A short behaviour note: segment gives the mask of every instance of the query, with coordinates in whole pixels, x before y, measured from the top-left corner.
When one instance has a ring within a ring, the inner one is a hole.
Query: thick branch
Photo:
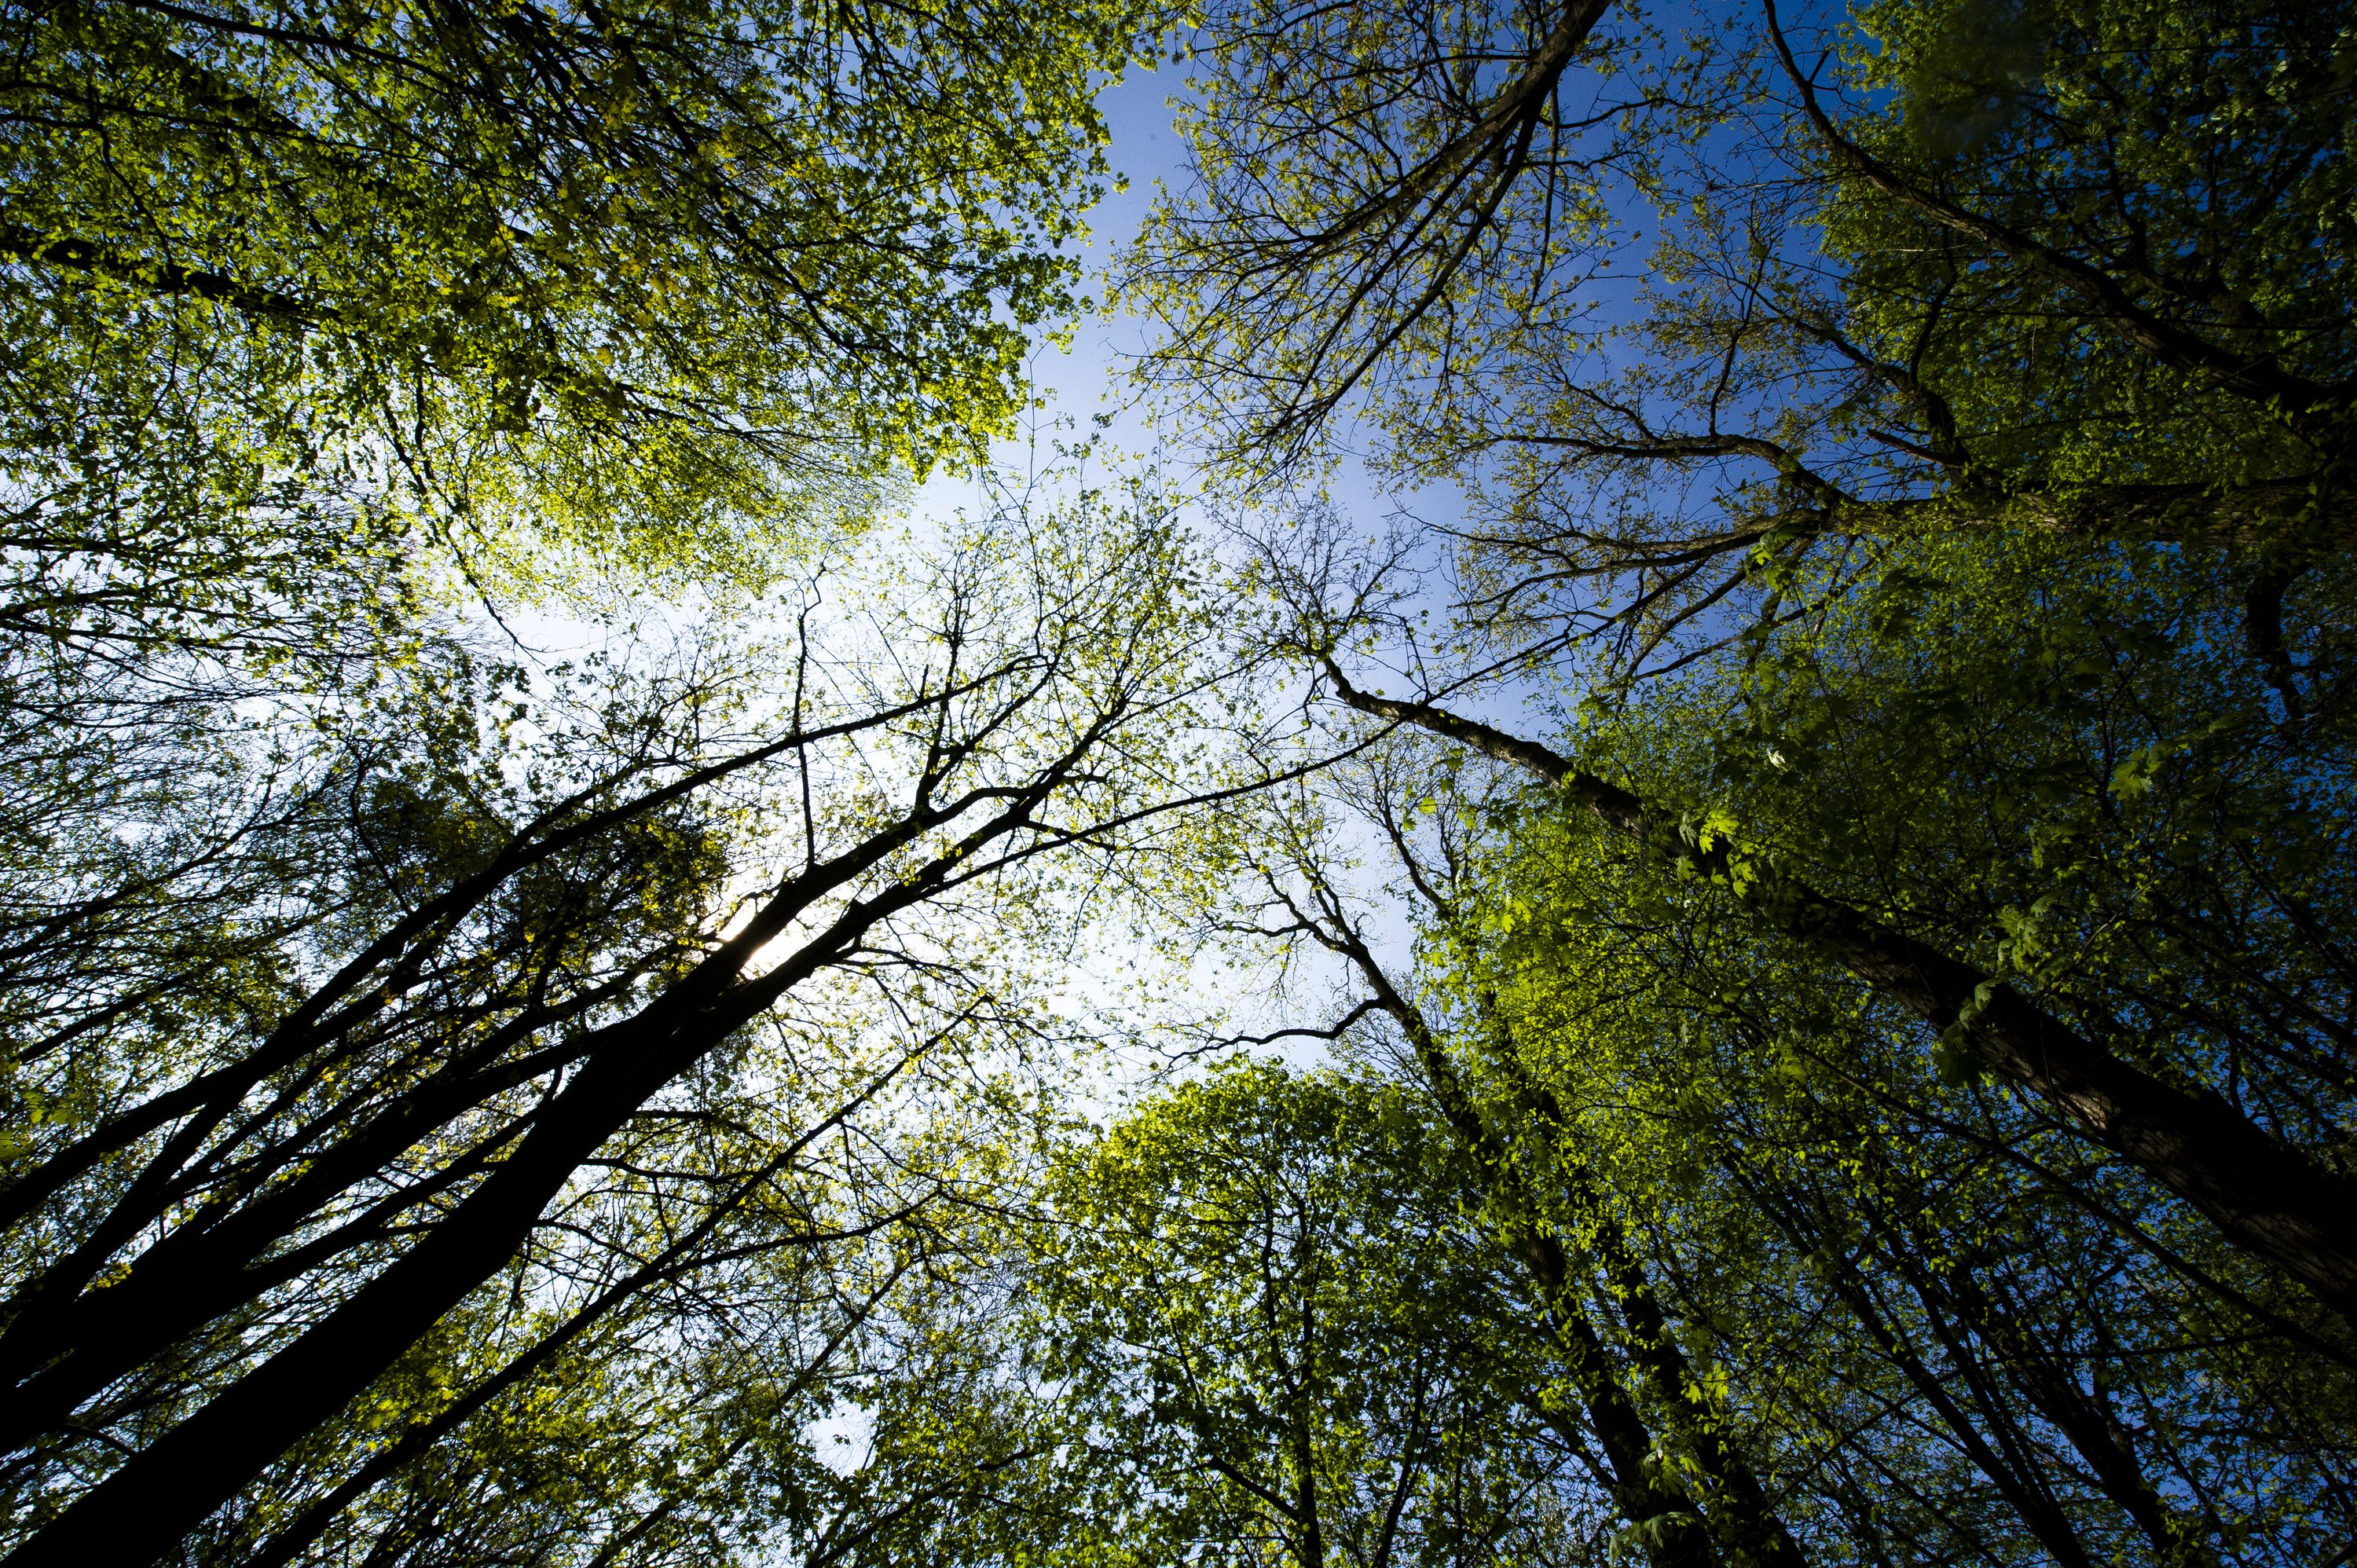
[[[166,263],[133,258],[89,242],[70,238],[47,241],[23,229],[0,228],[0,260],[38,264],[90,273],[172,296],[193,295],[229,305],[245,314],[310,325],[330,318],[332,313],[294,296],[247,284],[227,274]]]
[[[1480,121],[1431,155],[1382,195],[1351,209],[1309,242],[1304,256],[1313,258],[1333,253],[1351,238],[1490,153],[1495,144],[1523,136],[1552,98],[1557,82],[1609,6],[1609,0],[1570,0],[1545,38],[1528,58],[1519,77],[1498,94]]]

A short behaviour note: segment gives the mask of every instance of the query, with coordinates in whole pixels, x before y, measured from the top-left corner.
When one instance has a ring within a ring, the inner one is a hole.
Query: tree
[[[572,1317],[585,1327],[712,1248],[725,1262],[740,1208],[779,1229],[770,1250],[823,1241],[782,1184],[815,1141],[852,1129],[889,1087],[999,1015],[963,928],[1006,939],[1054,916],[1058,889],[1098,855],[1134,865],[1195,787],[1250,787],[1190,768],[1232,671],[1217,657],[1215,592],[1188,572],[1180,538],[1160,522],[1080,510],[975,536],[914,592],[881,585],[865,654],[856,623],[802,643],[765,734],[609,771],[547,772],[505,799],[394,774],[355,792],[350,881],[317,889],[315,918],[281,942],[281,997],[193,1037],[167,1025],[149,1046],[86,1032],[80,1057],[121,1076],[91,1085],[84,1114],[18,1152],[5,1198],[17,1268],[0,1351],[10,1370],[9,1435],[40,1480],[12,1563],[71,1559],[102,1536],[115,1553],[156,1554],[361,1411],[436,1326],[467,1322],[485,1291],[518,1293],[587,1249]],[[787,786],[791,834],[737,841],[720,812],[753,785]],[[767,1083],[766,1113],[703,1153],[701,1137]],[[565,1214],[611,1201],[646,1219],[582,1227]],[[565,1348],[563,1324],[514,1351],[511,1364]],[[748,1045],[781,1003],[781,1059]],[[633,1155],[632,1144],[677,1117],[682,1132]],[[726,929],[723,886],[749,890]],[[500,1378],[496,1355],[466,1379]],[[141,1499],[128,1526],[116,1498]]]
[[[1776,619],[1775,570],[1808,554],[1871,567],[1886,540],[1959,528],[2239,546],[2252,578],[2255,639],[2277,650],[2283,587],[2314,549],[2341,549],[2349,520],[2338,457],[2352,391],[2341,9],[2222,5],[2158,12],[2101,1],[2023,6],[1961,1],[1873,5],[1789,33],[1773,11],[1699,25],[1676,47],[1634,9],[1396,6],[1342,18],[1316,7],[1236,5],[1213,12],[1189,124],[1198,181],[1162,206],[1133,258],[1130,286],[1168,326],[1146,371],[1189,410],[1223,417],[1235,466],[1254,484],[1276,483],[1320,453],[1320,430],[1354,413],[1378,431],[1392,471],[1462,488],[1470,514],[1447,531],[1472,634],[1540,656],[1609,637],[1612,666],[1626,676],[1727,634],[1733,607]]]
[[[1523,1394],[1595,1477],[1620,1521],[1619,1545],[1633,1545],[1656,1565],[1797,1564],[1808,1559],[1705,1375],[1691,1366],[1620,1220],[1598,1202],[1598,1180],[1577,1152],[1555,1154],[1547,1128],[1560,1119],[1544,1086],[1512,1076],[1501,1093],[1469,1081],[1441,1024],[1409,996],[1372,948],[1320,845],[1320,815],[1314,811],[1266,832],[1278,853],[1258,865],[1274,926],[1250,925],[1251,935],[1316,943],[1348,964],[1348,983],[1367,995],[1331,1029],[1286,1031],[1338,1040],[1365,1018],[1390,1024],[1400,1043],[1400,1068],[1434,1107],[1463,1158],[1478,1172],[1481,1218],[1491,1247],[1520,1262],[1532,1301],[1513,1330],[1556,1359],[1556,1378]],[[1374,811],[1404,858],[1411,854],[1378,763]],[[1410,885],[1446,916],[1454,908],[1409,858]],[[1495,1027],[1485,997],[1472,999],[1477,1028]],[[1344,789],[1343,797],[1368,805],[1364,792]]]
[[[776,11],[664,4],[507,9],[307,4],[212,8],[112,0],[5,10],[7,194],[0,228],[0,332],[17,368],[0,414],[15,620],[79,636],[240,618],[301,587],[323,563],[391,532],[461,550],[479,572],[533,575],[533,542],[563,542],[716,584],[861,504],[887,467],[974,453],[1020,410],[1029,333],[1070,309],[1073,263],[1060,254],[1103,171],[1093,74],[1123,68],[1146,28],[1135,8]]]
[[[2215,1099],[2215,1078],[2187,1085],[2141,1065],[2130,1004],[2046,1006],[1963,956],[1989,929],[1965,918],[1928,940],[1869,875],[1839,892],[1713,824],[1715,779],[1685,778],[1633,792],[1571,757],[1466,717],[1437,699],[1502,675],[1584,671],[1611,701],[1662,648],[1733,681],[1813,653],[1846,596],[1866,593],[1890,610],[1868,629],[1906,650],[1910,529],[1957,531],[2004,560],[2018,540],[2060,532],[2005,509],[2088,499],[2110,521],[2078,547],[2074,593],[2008,597],[2036,647],[2072,640],[2036,612],[2058,605],[2156,638],[2222,696],[2202,649],[2137,601],[2138,577],[2216,549],[2201,528],[2147,529],[2161,499],[2242,510],[2225,571],[2280,721],[2266,752],[2288,772],[2332,763],[2285,637],[2283,592],[2309,572],[2312,612],[2344,588],[2311,574],[2330,515],[2343,270],[2299,229],[2228,260],[2217,213],[2338,189],[2340,119],[2301,88],[2323,47],[2308,21],[2200,13],[2167,22],[2096,4],[2040,12],[2010,34],[2036,57],[1986,135],[1925,132],[1956,91],[2001,88],[1994,24],[1969,5],[1926,19],[1861,10],[1848,69],[1899,91],[1836,121],[1775,16],[1674,62],[1644,55],[1642,33],[1600,34],[1590,12],[1469,14],[1435,34],[1410,10],[1343,25],[1317,11],[1223,13],[1197,128],[1202,188],[1163,211],[1138,263],[1177,326],[1161,363],[1243,400],[1246,460],[1361,384],[1401,464],[1482,484],[1506,472],[1502,506],[1452,532],[1455,613],[1436,636],[1408,542],[1350,576],[1317,542],[1271,551],[1301,618],[1288,635],[1342,703],[1451,736],[1556,782],[1617,830],[1656,847],[1665,871],[1730,881],[1769,927],[1797,937],[2058,1110],[2346,1316],[2357,1308],[2357,1198],[2334,1164],[2339,1112],[2295,1133]],[[1552,215],[1597,246],[1615,233],[1614,178],[1664,223],[1652,295],[1608,324]],[[1581,31],[1593,69],[1652,85],[1576,126],[1564,109],[1560,28]],[[1551,96],[1522,123],[1525,157],[1493,141],[1474,207],[1430,183],[1544,78]],[[2106,152],[2122,104],[2155,124],[2191,103],[2233,104],[2147,154]],[[1386,699],[1336,656],[1365,639],[1389,640],[1415,695]],[[1453,60],[1458,94],[1368,95],[1353,59],[1394,59],[1419,84]],[[2149,758],[2173,754],[2193,726],[2252,733],[2218,711],[2138,718]],[[2064,175],[2087,181],[2086,215],[2033,220]],[[1674,474],[1731,464],[1701,498],[1722,522],[1703,528]],[[1262,287],[1282,252],[1345,287]],[[1434,282],[1411,296],[1373,285],[1413,251]],[[1828,257],[1798,257],[1784,232],[1793,221],[1823,227]],[[1979,774],[1994,798],[2031,787],[2035,768]],[[1975,681],[2037,679],[1992,657]],[[2016,833],[1990,853],[2035,860],[2040,848]],[[1608,374],[1614,334],[1645,353]],[[1451,243],[1414,251],[1428,212]],[[1617,650],[1577,647],[1600,628],[1622,633]],[[1223,368],[1204,357],[1223,341],[1245,349]],[[2080,714],[2089,746],[2118,738]],[[2270,961],[2256,945],[2233,961],[2255,973]]]
[[[1992,1085],[1968,1054],[1835,976],[1802,943],[1778,939],[1718,887],[1664,883],[1618,841],[1548,802],[1496,836],[1513,869],[1475,847],[1459,862],[1452,923],[1434,926],[1435,983],[1456,1006],[1505,1022],[1468,1038],[1469,1072],[1544,1085],[1549,1111],[1533,1131],[1600,1175],[1593,1188],[1649,1246],[1670,1310],[1715,1348],[1738,1399],[1805,1440],[1855,1490],[1834,1498],[1859,1530],[2076,1563],[2124,1552],[2147,1561],[2203,1561],[2233,1552],[2302,1562],[2339,1537],[2333,1477],[2347,1465],[2348,1335],[2119,1161],[2102,1158],[2046,1102]],[[2190,991],[2230,983],[2231,963],[2171,963],[2150,925],[2113,947],[2099,930],[2068,958],[2064,995],[2128,988],[2147,963]],[[1881,864],[1921,906],[1937,888],[1961,898],[1964,866],[1921,850]],[[2046,909],[2061,920],[2144,924],[2092,887],[2083,907],[2066,891]],[[2185,1073],[2209,1041],[2189,1029],[2143,1060]],[[2267,1091],[2227,1083],[2260,1116]],[[2030,745],[2036,733],[2018,722],[1997,732]],[[2227,1476],[2281,1477],[2243,1489]]]
[[[1383,975],[1322,859],[1296,868],[1291,920],[1344,958],[1408,1044],[1404,1059],[1563,1250],[1566,1277],[1631,1260],[1621,1301],[1674,1331],[1631,1338],[1633,1391],[1648,1337],[1724,1370],[1725,1408],[1679,1414],[1673,1378],[1645,1410],[1653,1432],[1722,1432],[1800,1553],[2198,1560],[2244,1552],[2298,1562],[2344,1530],[2332,1512],[2348,1445],[2339,1397],[2356,1279],[2337,843],[2348,776],[2337,697],[2348,307],[2337,194],[2348,177],[2335,15],[2089,5],[1856,7],[1843,27],[1730,19],[1677,58],[1627,12],[1600,14],[1566,66],[1547,45],[1574,12],[1232,10],[1215,16],[1195,134],[1200,183],[1162,209],[1132,275],[1171,328],[1148,373],[1227,420],[1232,467],[1263,498],[1314,475],[1326,428],[1362,416],[1392,473],[1461,486],[1464,522],[1357,549],[1313,508],[1259,539],[1317,692],[1383,725],[1426,731],[1545,787],[1453,789],[1460,765],[1414,748],[1368,818],[1425,913],[1422,985]],[[1499,684],[1539,716],[1494,719]]]
[[[2350,1458],[2347,1333],[2123,1165],[2094,1155],[2036,1100],[1996,1091],[1903,1015],[1830,974],[1806,946],[1766,932],[1721,883],[1664,880],[1643,851],[1554,796],[1426,745],[1386,760],[1329,798],[1361,811],[1422,913],[1413,993],[1376,957],[1338,881],[1342,844],[1298,839],[1275,923],[1341,953],[1357,995],[1337,1029],[1408,1078],[1482,1158],[1491,1243],[1557,1284],[1538,1297],[1591,1319],[1621,1395],[1730,1553],[1738,1498],[1709,1476],[1745,1473],[1772,1504],[1797,1558],[2202,1562],[2309,1560],[2345,1534],[2337,1498]],[[1688,745],[1699,714],[1623,725],[1624,757]]]
[[[2357,1318],[2357,1239],[2347,1218],[2357,1207],[2330,1153],[2340,1137],[2338,1112],[2327,1112],[2302,1139],[2233,1105],[2202,1081],[2181,1088],[2140,1063],[2125,1026],[2101,1004],[2074,1025],[2069,1000],[2060,1011],[1911,932],[1873,907],[1889,894],[1877,888],[1868,902],[1824,894],[1770,847],[1738,838],[1724,806],[1681,813],[1614,783],[1546,747],[1421,701],[1389,699],[1360,689],[1329,655],[1326,678],[1339,700],[1391,722],[1417,725],[1533,772],[1566,791],[1609,827],[1652,849],[1673,874],[1721,883],[1748,903],[1766,926],[1800,940],[1885,997],[1941,1030],[1943,1041],[2041,1099],[2094,1142],[2132,1163],[2205,1215],[2233,1243],[2300,1282],[2346,1319]],[[2139,794],[2142,776],[2133,757],[2097,787],[2114,796]],[[2183,735],[2162,733],[2140,755],[2152,767],[2187,745]],[[1878,801],[1877,811],[1903,820],[1916,800],[1904,796]],[[2275,826],[2298,843],[2311,824],[2296,812]],[[2018,854],[2018,817],[2001,842]],[[2265,961],[2248,947],[2225,964]],[[2085,738],[2109,749],[2116,739],[2102,733]],[[2083,722],[2064,699],[2062,718]],[[1954,689],[1934,687],[1932,703]],[[2215,721],[2208,736],[2233,727]],[[2324,1068],[2328,1083],[2342,1069]]]
[[[1339,1560],[1370,1568],[1458,1561],[1469,1553],[1543,1557],[1564,1525],[1552,1495],[1561,1463],[1526,1407],[1534,1348],[1505,1328],[1514,1288],[1461,1218],[1463,1158],[1396,1089],[1328,1073],[1299,1075],[1245,1058],[1150,1099],[1096,1138],[1066,1149],[1050,1174],[1029,1273],[1039,1369],[1072,1425],[1072,1466],[1112,1468],[1111,1497],[1062,1550],[1084,1554],[1111,1545],[1152,1557],[1283,1562],[1311,1568]]]

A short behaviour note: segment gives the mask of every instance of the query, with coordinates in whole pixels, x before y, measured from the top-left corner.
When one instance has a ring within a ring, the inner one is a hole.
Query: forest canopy
[[[1533,1568],[2346,1568],[2357,1538],[2357,817],[2349,456],[2357,425],[2357,7],[2117,0],[1435,4],[615,5],[0,0],[0,1564],[217,1564]],[[1153,460],[1047,424],[1041,356],[1110,314],[1136,336],[1126,383]],[[1092,215],[1128,157],[1102,105],[1153,70],[1182,152],[1129,232]]]

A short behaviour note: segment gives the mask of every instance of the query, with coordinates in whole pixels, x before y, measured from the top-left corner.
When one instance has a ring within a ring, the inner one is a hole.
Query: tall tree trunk
[[[1683,842],[1676,819],[1540,745],[1426,703],[1390,699],[1358,689],[1329,658],[1325,670],[1340,701],[1371,715],[1423,728],[1539,775],[1625,835],[1684,862],[1695,874],[1729,885],[1771,925],[1842,965],[1878,993],[1943,1030],[1955,1029],[1966,1050],[1997,1075],[2028,1090],[2085,1137],[2137,1166],[2204,1216],[2230,1243],[2296,1280],[2345,1320],[2357,1326],[2357,1186],[2321,1167],[2257,1126],[2214,1092],[2174,1088],[2112,1055],[2011,987],[1775,870],[1728,843],[1697,847]]]
[[[124,1464],[0,1563],[0,1568],[74,1568],[90,1562],[149,1563],[171,1554],[179,1542],[298,1442],[365,1390],[441,1317],[511,1259],[572,1174],[654,1093],[791,989],[849,950],[877,922],[923,901],[963,859],[1027,821],[1051,782],[1004,808],[920,873],[851,907],[791,959],[755,979],[740,978],[748,957],[821,898],[959,811],[928,806],[780,889],[746,929],[637,1015],[606,1030],[575,1080],[544,1108],[514,1151],[423,1239],[328,1316]]]

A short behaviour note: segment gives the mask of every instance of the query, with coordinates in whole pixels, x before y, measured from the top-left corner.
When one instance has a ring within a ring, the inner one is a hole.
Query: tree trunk
[[[1700,1509],[1652,1458],[1657,1444],[1647,1423],[1620,1384],[1617,1369],[1597,1330],[1577,1305],[1568,1258],[1558,1236],[1536,1227],[1524,1227],[1506,1237],[1510,1248],[1524,1263],[1542,1302],[1542,1335],[1563,1355],[1613,1478],[1614,1503],[1635,1527],[1652,1568],[1726,1568]],[[1451,1129],[1494,1182],[1512,1182],[1513,1153],[1483,1119],[1420,1011],[1399,993],[1362,942],[1348,930],[1323,940],[1351,959],[1375,993],[1375,1004],[1401,1025]],[[1804,1568],[1804,1560],[1739,1456],[1721,1444],[1696,1455],[1738,1513],[1738,1532],[1759,1544],[1761,1568]],[[1639,1349],[1659,1355],[1666,1341]]]
[[[893,884],[873,899],[858,901],[786,963],[751,981],[738,978],[748,956],[824,896],[955,811],[923,810],[780,890],[741,933],[633,1018],[608,1028],[575,1080],[543,1110],[518,1147],[423,1239],[327,1316],[133,1457],[0,1563],[0,1568],[73,1568],[96,1561],[145,1563],[170,1555],[182,1540],[265,1471],[286,1450],[358,1396],[441,1317],[517,1254],[544,1210],[576,1169],[655,1092],[787,992],[849,949],[877,921],[922,901],[963,856],[1023,822],[1034,800],[1006,808],[920,875]]]
[[[1385,698],[1354,687],[1329,657],[1325,669],[1340,702],[1374,716],[1423,728],[1537,774],[1588,808],[1598,819],[1643,844],[1663,848],[1699,875],[1727,884],[1772,925],[1841,964],[1878,993],[1944,1031],[1954,1029],[1966,1050],[1997,1075],[2032,1093],[2082,1135],[2135,1165],[2205,1217],[2230,1243],[2296,1280],[2349,1323],[2357,1326],[2357,1187],[2268,1134],[2214,1092],[2174,1088],[2112,1055],[2013,989],[1846,904],[1826,897],[1727,845],[1684,844],[1674,818],[1542,746],[1427,703]]]

